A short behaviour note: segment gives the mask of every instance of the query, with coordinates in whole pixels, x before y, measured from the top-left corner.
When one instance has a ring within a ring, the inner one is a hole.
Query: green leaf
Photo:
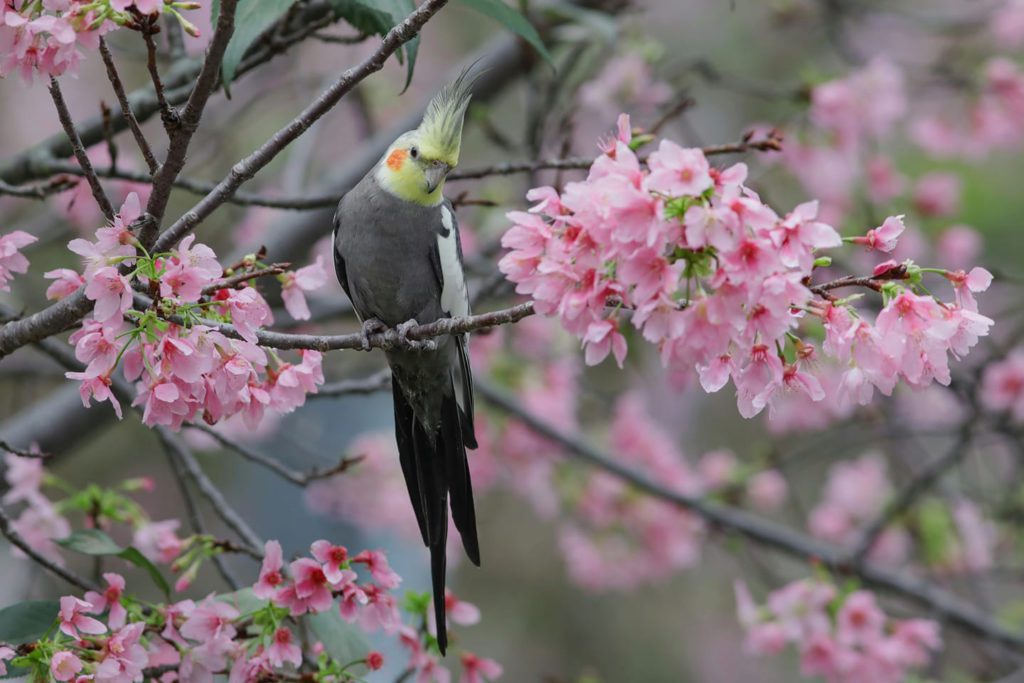
[[[235,25],[233,34],[223,57],[221,69],[224,86],[226,90],[234,78],[238,65],[249,48],[266,30],[286,13],[297,0],[245,0],[239,3],[235,18]],[[219,11],[219,6],[212,9],[215,13]],[[216,26],[216,14],[213,22]]]
[[[58,601],[23,601],[0,610],[0,642],[12,644],[20,644],[37,640],[44,636],[57,621],[60,605]]]
[[[336,14],[359,31],[366,34],[384,36],[395,26],[403,21],[415,8],[414,0],[329,0]],[[400,63],[406,63],[407,73],[403,93],[411,82],[419,45],[419,35],[415,35],[395,54]]]
[[[554,61],[533,25],[521,14],[509,6],[502,0],[460,0],[463,4],[495,20],[524,39],[550,64],[554,67]]]
[[[115,543],[109,536],[99,529],[88,529],[75,532],[65,538],[55,541],[61,546],[82,554],[95,556],[116,555],[122,552],[123,548]]]
[[[92,556],[116,556],[146,571],[154,582],[166,596],[170,595],[170,585],[156,566],[137,549],[133,547],[124,548],[120,546],[103,531],[96,529],[88,529],[75,532],[66,538],[58,540],[58,544],[73,551]]]
[[[341,616],[339,611],[336,607],[308,617],[308,622],[315,636],[324,646],[327,653],[336,661],[347,663],[365,656],[369,646],[362,632],[354,626],[344,621]]]

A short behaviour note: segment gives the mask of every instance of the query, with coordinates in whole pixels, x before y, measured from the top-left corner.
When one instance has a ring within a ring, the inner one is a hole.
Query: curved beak
[[[433,193],[443,182],[447,174],[451,169],[450,165],[442,163],[435,166],[431,165],[425,170],[426,184],[426,189],[428,194]]]

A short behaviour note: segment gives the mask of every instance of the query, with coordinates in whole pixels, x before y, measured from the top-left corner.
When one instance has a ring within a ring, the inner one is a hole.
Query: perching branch
[[[723,529],[738,533],[755,542],[803,560],[821,564],[840,574],[857,576],[866,584],[891,591],[913,601],[968,632],[1004,644],[1018,651],[1024,651],[1024,634],[1008,629],[960,598],[933,584],[899,572],[881,568],[869,563],[850,564],[844,553],[782,526],[738,509],[679,493],[622,464],[609,455],[524,409],[516,400],[485,382],[477,382],[477,394],[493,406],[514,417],[535,432],[564,448],[568,454],[627,482],[642,492],[692,512]]]
[[[393,349],[398,348],[416,348],[407,341],[422,341],[445,335],[462,334],[500,325],[514,323],[535,313],[533,302],[526,302],[510,308],[472,316],[441,319],[432,323],[410,327],[404,341],[396,329],[368,335],[369,348]],[[290,350],[306,349],[323,352],[344,349],[354,349],[363,350],[363,336],[359,333],[340,335],[323,335],[293,334],[256,330],[255,334],[260,345],[271,348]],[[241,338],[234,326],[210,321],[201,322],[231,338]],[[145,308],[149,299],[140,295],[136,295],[137,303]],[[180,318],[172,317],[172,321],[181,324]]]

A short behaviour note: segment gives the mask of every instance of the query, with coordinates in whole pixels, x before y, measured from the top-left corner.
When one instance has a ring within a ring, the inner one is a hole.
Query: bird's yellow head
[[[439,204],[443,198],[443,186],[446,175],[458,164],[464,118],[470,99],[472,82],[467,79],[468,68],[452,83],[444,87],[430,102],[419,127],[400,136],[388,149],[377,168],[376,177],[383,188],[404,200],[430,206]]]

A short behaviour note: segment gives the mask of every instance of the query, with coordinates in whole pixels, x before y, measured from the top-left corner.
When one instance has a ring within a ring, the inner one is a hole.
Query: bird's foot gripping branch
[[[535,188],[526,196],[537,203],[528,211],[508,214],[514,224],[502,240],[509,251],[499,266],[521,293],[533,296],[537,313],[558,318],[584,345],[587,364],[595,364],[612,354],[621,367],[629,349],[623,330],[628,322],[659,350],[663,363],[674,371],[697,372],[703,389],[714,393],[733,380],[740,414],[751,418],[786,393],[801,393],[813,400],[866,404],[876,390],[888,396],[900,380],[913,387],[950,382],[949,357],[962,358],[988,332],[994,321],[980,314],[973,294],[987,289],[993,277],[984,269],[951,271],[890,260],[878,263],[867,277],[822,278],[834,261],[830,254],[845,244],[877,252],[891,252],[904,229],[902,216],[889,216],[880,227],[846,238],[817,218],[817,202],[807,202],[782,217],[745,184],[748,168],[741,162],[725,169],[712,168],[701,149],[685,149],[665,139],[642,165],[635,150],[651,142],[649,136],[634,138],[626,115],[619,120],[618,134],[594,162],[585,181],[568,183],[560,193],[553,187]],[[839,299],[833,291],[860,288],[880,298],[881,311],[874,315],[859,291]],[[822,379],[831,365],[841,369],[837,386],[825,387]],[[929,291],[943,282],[952,286],[952,299],[943,300]],[[819,351],[813,337],[823,336]]]

